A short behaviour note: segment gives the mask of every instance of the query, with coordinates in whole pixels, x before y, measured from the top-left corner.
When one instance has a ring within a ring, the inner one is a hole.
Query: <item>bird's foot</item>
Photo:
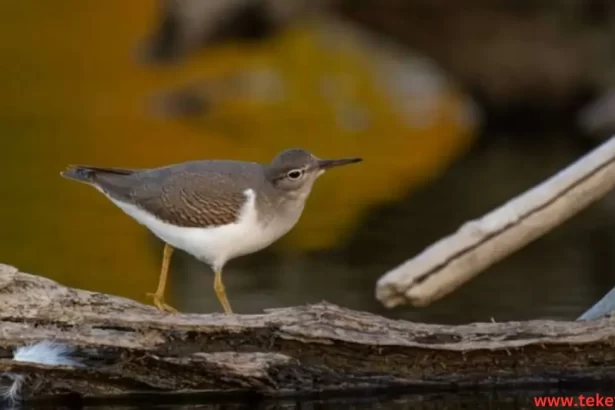
[[[163,296],[155,293],[148,293],[147,296],[152,298],[153,300],[153,304],[162,312],[168,313],[175,314],[179,313],[179,311],[166,303]]]

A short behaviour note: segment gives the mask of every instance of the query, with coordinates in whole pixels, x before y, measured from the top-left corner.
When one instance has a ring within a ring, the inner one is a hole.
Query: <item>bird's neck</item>
[[[309,195],[309,191],[305,194],[299,194],[298,191],[277,196],[273,199],[272,197],[262,198],[261,208],[259,211],[259,219],[262,224],[267,225],[276,220],[279,222],[283,220],[296,222],[302,213],[305,205],[306,200]]]

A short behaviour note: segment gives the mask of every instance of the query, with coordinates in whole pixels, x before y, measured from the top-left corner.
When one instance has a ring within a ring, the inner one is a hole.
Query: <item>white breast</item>
[[[221,269],[228,260],[260,250],[268,246],[287,233],[297,222],[302,212],[303,206],[299,207],[292,215],[281,218],[274,218],[265,225],[261,224],[257,216],[255,204],[256,196],[251,188],[244,192],[246,196],[246,202],[241,210],[238,222],[223,226],[206,228],[182,227],[174,226],[162,221],[151,214],[134,205],[121,202],[109,197],[109,199],[125,212],[147,228],[162,240],[175,248],[182,250],[211,265],[214,270]]]

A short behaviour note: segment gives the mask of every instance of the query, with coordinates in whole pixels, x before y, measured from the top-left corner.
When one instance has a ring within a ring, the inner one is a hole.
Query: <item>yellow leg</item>
[[[214,289],[217,297],[221,304],[226,314],[232,314],[231,306],[227,298],[224,285],[222,281],[222,270],[215,270]]]
[[[155,293],[148,293],[148,296],[152,297],[154,305],[161,311],[171,313],[179,313],[176,309],[167,304],[164,300],[164,296],[168,274],[168,271],[172,254],[173,254],[174,248],[167,244],[165,244],[163,255],[162,265],[158,284],[157,289]]]

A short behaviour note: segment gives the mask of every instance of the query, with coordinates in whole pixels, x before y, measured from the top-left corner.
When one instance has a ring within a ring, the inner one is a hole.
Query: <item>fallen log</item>
[[[166,315],[153,308],[124,298],[65,287],[49,279],[20,272],[11,266],[0,265],[0,371],[6,382],[17,373],[25,379],[22,395],[28,399],[67,394],[84,398],[106,398],[138,393],[218,394],[243,392],[265,396],[273,396],[375,389],[415,388],[421,391],[444,389],[530,385],[536,386],[575,382],[592,382],[615,379],[615,328],[608,319],[584,322],[537,321],[498,323],[479,323],[457,326],[423,324],[389,319],[324,303],[314,305],[275,309],[253,315],[195,314]],[[12,360],[15,348],[48,339],[73,349],[72,356],[80,366],[48,365]]]

